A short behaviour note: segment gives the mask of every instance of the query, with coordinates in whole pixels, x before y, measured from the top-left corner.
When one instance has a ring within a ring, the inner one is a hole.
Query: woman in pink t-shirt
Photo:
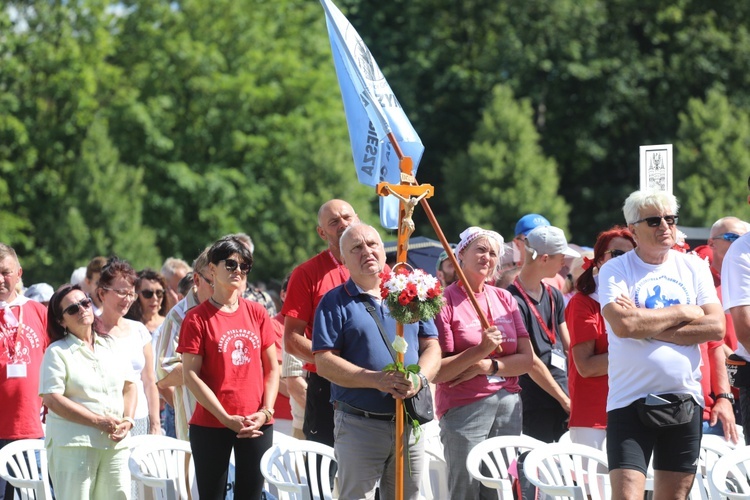
[[[462,283],[457,282],[447,287],[444,293],[446,304],[436,319],[443,356],[440,371],[437,376],[436,404],[441,436],[449,472],[448,480],[451,499],[475,499],[490,492],[468,474],[465,458],[473,447],[490,437],[501,435],[520,435],[522,427],[522,409],[519,391],[518,376],[528,372],[532,365],[532,347],[515,299],[505,290],[486,284],[494,279],[503,249],[503,239],[498,233],[477,227],[472,227],[461,233],[461,240],[456,249],[462,270],[479,305],[491,326],[484,330]]]
[[[208,251],[209,272],[214,288],[213,294],[208,300],[188,311],[181,328],[177,351],[183,354],[183,373],[185,384],[197,399],[198,404],[190,421],[189,433],[200,499],[223,500],[226,490],[229,460],[233,449],[235,456],[234,498],[260,498],[263,484],[260,463],[261,456],[272,445],[273,433],[272,420],[279,381],[279,372],[272,321],[264,307],[241,297],[253,260],[249,250],[237,237],[227,236],[216,242]]]
[[[570,336],[569,369],[569,386],[571,409],[569,424],[572,441],[601,449],[606,435],[606,403],[608,391],[608,342],[604,319],[601,313],[597,295],[598,281],[595,272],[607,261],[633,249],[636,245],[633,236],[626,228],[616,227],[599,234],[594,247],[594,259],[584,261],[584,271],[576,282],[577,293],[571,298],[565,311],[565,317]]]

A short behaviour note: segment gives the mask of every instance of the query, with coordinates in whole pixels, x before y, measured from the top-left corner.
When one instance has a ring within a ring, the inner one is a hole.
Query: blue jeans
[[[166,436],[176,438],[175,421],[175,411],[173,407],[166,403],[164,409],[161,413],[161,424]]]
[[[443,445],[448,471],[448,483],[451,500],[462,499],[468,500],[497,498],[497,492],[482,486],[480,482],[471,477],[466,467],[466,459],[471,449],[488,438],[503,435],[520,435],[522,431],[522,403],[519,393],[510,393],[504,389],[494,394],[464,406],[452,408],[445,413],[440,420],[440,437]]]

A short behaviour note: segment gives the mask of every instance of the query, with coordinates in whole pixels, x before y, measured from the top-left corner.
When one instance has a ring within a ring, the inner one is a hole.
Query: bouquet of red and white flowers
[[[413,270],[402,264],[395,264],[393,272],[382,272],[381,277],[381,296],[386,302],[389,308],[389,315],[402,324],[413,323],[422,320],[428,320],[433,318],[437,315],[444,304],[443,291],[440,282],[433,276],[420,269]]]

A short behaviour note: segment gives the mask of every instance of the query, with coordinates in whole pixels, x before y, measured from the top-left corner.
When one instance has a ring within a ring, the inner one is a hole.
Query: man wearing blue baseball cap
[[[525,215],[519,219],[515,227],[515,235],[513,242],[520,254],[521,258],[518,265],[523,266],[525,259],[525,242],[529,233],[534,229],[538,227],[546,227],[551,226],[550,222],[543,216],[539,214],[531,213]],[[543,280],[543,282],[561,291],[565,288],[565,277],[559,274],[552,276]]]

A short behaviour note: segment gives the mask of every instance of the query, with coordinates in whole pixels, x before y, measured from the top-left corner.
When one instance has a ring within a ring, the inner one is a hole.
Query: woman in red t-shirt
[[[272,419],[279,381],[279,372],[273,328],[266,309],[260,305],[241,298],[253,260],[250,250],[237,238],[230,236],[218,240],[208,251],[209,268],[214,288],[213,296],[188,312],[181,328],[178,350],[182,355],[185,384],[196,397],[198,404],[190,421],[189,433],[200,499],[224,499],[231,451],[235,453],[234,498],[260,498],[263,484],[259,460],[272,443],[273,436]]]
[[[598,297],[598,269],[607,261],[633,249],[636,245],[633,235],[625,228],[617,226],[609,230],[600,233],[594,247],[594,256],[592,260],[584,259],[584,271],[576,282],[577,293],[571,298],[565,311],[565,319],[570,334],[569,371],[569,386],[571,410],[569,424],[572,441],[601,449],[605,440],[607,423],[606,404],[608,389],[608,342],[604,319],[601,313]]]

